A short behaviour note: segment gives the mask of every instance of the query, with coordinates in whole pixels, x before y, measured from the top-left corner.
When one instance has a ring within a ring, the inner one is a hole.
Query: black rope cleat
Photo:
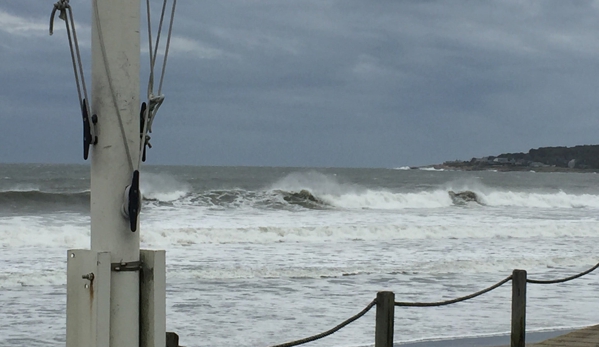
[[[140,140],[142,143],[142,161],[145,162],[146,160],[146,148],[148,145],[151,149],[151,144],[150,146],[149,141],[150,137],[146,134],[144,134],[144,130],[148,130],[143,128],[148,126],[147,125],[146,118],[146,113],[147,105],[144,101],[141,105],[140,112]]]
[[[130,223],[130,228],[133,233],[137,230],[137,225],[138,217],[140,212],[141,204],[141,193],[139,187],[139,170],[134,170],[133,175],[132,182],[129,188],[128,197],[128,211]]]
[[[94,127],[97,122],[97,116],[95,115],[90,119],[88,111],[88,108],[86,99],[83,99],[81,106],[82,115],[83,123],[83,156],[86,161],[89,155],[89,149],[90,145],[97,143],[97,137],[92,134],[92,127]]]
[[[147,107],[145,102],[142,102],[140,109],[140,136],[143,137],[145,121],[145,115],[146,109]]]
[[[133,233],[137,230],[137,226],[139,214],[141,209],[141,204],[142,200],[139,185],[139,171],[135,170],[133,173],[132,181],[130,185],[126,187],[125,194],[125,202],[123,205],[123,213],[125,217],[129,219],[130,229]]]

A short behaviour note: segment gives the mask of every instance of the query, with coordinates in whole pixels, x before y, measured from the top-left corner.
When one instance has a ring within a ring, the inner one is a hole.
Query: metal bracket
[[[140,261],[132,261],[134,262],[129,262],[111,263],[111,270],[116,272],[127,271],[137,271],[141,270],[142,266],[142,262]]]

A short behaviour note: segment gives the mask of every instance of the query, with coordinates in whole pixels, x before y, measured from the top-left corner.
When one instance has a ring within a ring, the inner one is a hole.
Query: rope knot
[[[69,0],[58,0],[54,5],[51,15],[50,22],[49,34],[52,35],[53,33],[54,20],[56,11],[60,11],[58,17],[63,20],[66,21],[67,17],[66,10],[70,7]]]
[[[64,11],[69,5],[69,0],[58,0],[54,5],[54,6],[57,10]],[[63,19],[64,21],[64,18],[60,18]]]
[[[152,111],[156,108],[159,108],[160,106],[163,102],[165,97],[163,94],[156,96],[152,94],[149,97],[150,107],[150,111]]]
[[[152,126],[154,118],[158,110],[162,104],[164,100],[165,96],[162,94],[157,96],[153,94],[150,94],[149,98],[149,106],[147,124],[147,132],[151,133],[152,131]]]

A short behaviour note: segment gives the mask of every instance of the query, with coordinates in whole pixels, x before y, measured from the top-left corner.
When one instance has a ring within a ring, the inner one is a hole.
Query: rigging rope
[[[173,3],[171,11],[171,16],[169,25],[169,29],[167,37],[167,41],[165,49],[165,54],[163,62],[162,70],[160,79],[158,91],[158,95],[161,95],[162,88],[166,66],[169,51],[170,47],[170,43],[172,35],[172,31],[174,20],[174,16],[177,0],[173,0]]]
[[[68,39],[78,95],[79,103],[81,108],[85,107],[88,115],[91,115],[91,111],[89,106],[89,100],[85,80],[81,56],[78,43],[73,12],[68,0],[60,0],[55,3],[51,14],[50,21],[49,34],[53,36],[54,22],[56,11],[60,11],[59,18],[65,21],[65,25]],[[95,127],[91,125],[90,130],[94,143],[96,138],[95,131]],[[88,102],[84,103],[86,99]]]
[[[148,86],[147,99],[148,97],[147,107],[143,115],[143,125],[141,131],[140,156],[138,162],[138,168],[141,164],[146,145],[151,148],[150,137],[148,134],[152,132],[152,124],[156,114],[161,105],[164,100],[164,95],[162,95],[162,88],[170,45],[174,20],[174,16],[176,8],[176,0],[173,0],[170,16],[169,26],[163,62],[160,75],[158,92],[154,94],[155,66],[163,27],[167,4],[168,0],[163,1],[161,14],[155,43],[152,39],[151,17],[150,0],[146,0],[147,11],[148,35],[149,49],[150,73],[148,82]]]
[[[151,147],[149,133],[151,133],[153,120],[164,99],[162,89],[170,45],[177,1],[173,0],[171,10],[166,43],[160,76],[158,92],[154,94],[155,67],[168,0],[163,1],[159,25],[155,44],[152,39],[150,0],[146,0],[147,9],[148,33],[150,64],[150,72],[147,95],[148,100],[147,107],[142,108],[142,122],[140,138],[140,149],[138,161],[134,162],[132,153],[127,139],[123,121],[112,80],[99,13],[97,0],[93,0],[94,11],[100,47],[113,105],[117,116],[122,139],[130,169],[134,171],[140,168],[142,159],[144,160],[145,146]],[[85,115],[91,115],[91,111],[84,74],[72,10],[68,0],[58,0],[54,5],[50,19],[49,34],[53,35],[55,14],[59,11],[59,18],[65,21],[71,56],[77,89],[80,107],[85,110],[84,115],[84,123],[89,121]],[[95,144],[97,140],[94,127],[91,123],[89,129],[91,137],[90,143]],[[88,158],[86,152],[84,158]]]

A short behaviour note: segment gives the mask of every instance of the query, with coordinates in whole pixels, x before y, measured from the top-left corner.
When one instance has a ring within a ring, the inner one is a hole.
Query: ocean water
[[[394,169],[319,169],[230,167],[146,167],[142,170],[144,202],[141,219],[142,248],[167,250],[167,329],[178,333],[184,346],[269,346],[320,333],[362,310],[382,290],[394,290],[397,301],[438,301],[469,294],[489,286],[510,275],[515,268],[528,270],[529,278],[546,279],[565,277],[584,270],[599,262],[599,175],[591,173],[460,172]],[[0,165],[0,346],[64,346],[65,337],[66,281],[66,249],[89,248],[89,169],[84,165]],[[511,288],[509,284],[468,302],[435,308],[396,308],[395,342],[402,342],[468,336],[486,336],[504,333],[510,330]],[[528,285],[527,326],[530,331],[584,326],[599,323],[597,305],[598,275],[593,273],[572,282],[554,285]],[[365,316],[334,335],[310,344],[314,346],[368,346],[374,343],[374,309]],[[448,191],[476,191],[480,202],[459,203],[451,200]],[[309,190],[320,202],[286,200],[290,193]]]

